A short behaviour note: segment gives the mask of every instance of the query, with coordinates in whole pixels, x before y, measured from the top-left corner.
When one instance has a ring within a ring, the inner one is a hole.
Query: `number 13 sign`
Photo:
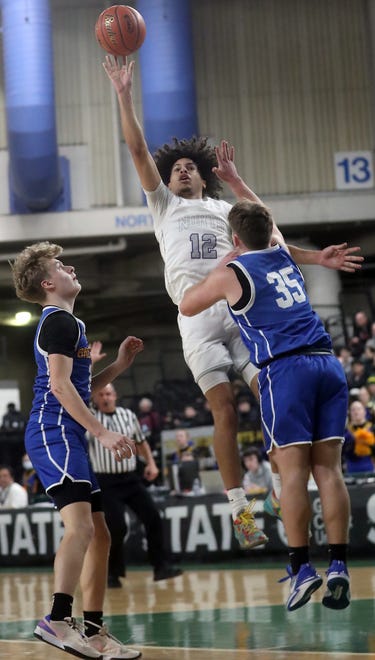
[[[351,151],[349,152],[337,152],[334,157],[336,181],[336,188],[340,190],[347,189],[357,189],[370,188],[374,187],[373,164],[373,157],[371,151]]]

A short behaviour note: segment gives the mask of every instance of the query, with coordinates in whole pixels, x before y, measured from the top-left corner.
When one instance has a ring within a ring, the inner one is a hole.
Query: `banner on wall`
[[[193,497],[154,498],[165,522],[166,545],[176,561],[198,561],[227,560],[248,554],[252,556],[285,554],[287,545],[283,523],[263,513],[263,499],[256,500],[255,513],[257,522],[269,538],[269,543],[249,551],[241,551],[233,535],[230,506],[224,494]],[[52,507],[35,507],[18,510],[0,510],[0,566],[51,565],[63,533],[63,528],[59,513]],[[349,488],[352,510],[350,541],[351,556],[373,554],[375,543],[375,485],[362,485]],[[126,516],[128,531],[124,546],[127,561],[131,563],[147,563],[147,545],[143,529],[133,513],[129,512]],[[320,498],[316,491],[312,491],[311,555],[327,557],[327,542],[322,515]]]

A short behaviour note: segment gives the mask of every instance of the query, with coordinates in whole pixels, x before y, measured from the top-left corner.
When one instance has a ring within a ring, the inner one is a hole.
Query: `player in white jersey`
[[[260,201],[241,179],[234,164],[234,150],[224,141],[214,151],[203,137],[178,141],[159,149],[154,158],[150,153],[134,109],[132,98],[132,85],[134,62],[120,64],[117,58],[107,56],[103,66],[116,91],[119,104],[123,135],[131,154],[155,222],[155,233],[165,265],[165,278],[167,291],[177,306],[185,289],[195,283],[215,267],[222,256],[232,248],[227,216],[231,205],[216,200],[221,190],[221,181],[225,181],[238,199],[245,198],[254,201]],[[236,404],[227,372],[233,365],[253,391],[257,392],[257,369],[250,363],[248,353],[243,347],[237,327],[229,316],[225,303],[220,303],[194,318],[178,318],[185,360],[209,403],[214,420],[214,448],[221,475],[231,503],[235,533],[241,545],[247,548],[262,544],[268,539],[256,526],[242,486],[241,466],[237,442],[237,417]],[[293,256],[298,263],[318,263],[335,268],[342,266],[351,269],[356,257],[350,256],[350,251],[338,250],[333,246],[322,251],[304,251],[294,247]]]
[[[231,207],[227,202],[209,197],[194,199],[188,199],[177,196],[161,181],[155,191],[146,192],[147,201],[154,220],[155,233],[165,265],[165,282],[167,291],[174,303],[178,305],[186,288],[199,281],[200,277],[208,274],[212,268],[232,247],[227,217]],[[250,384],[253,376],[258,372],[249,362],[249,357],[243,349],[236,326],[228,316],[226,305],[219,303],[214,310],[210,309],[202,313],[199,318],[189,318],[178,315],[178,323],[182,341],[185,360],[204,393],[217,384],[216,378],[228,380],[227,371],[233,366],[241,373],[246,370],[245,380]]]

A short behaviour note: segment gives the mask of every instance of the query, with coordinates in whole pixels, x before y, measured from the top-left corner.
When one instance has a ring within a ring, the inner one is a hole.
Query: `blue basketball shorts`
[[[340,363],[334,355],[295,355],[274,360],[258,374],[263,434],[267,453],[275,446],[282,447],[294,444],[311,444],[312,442],[336,439],[343,441],[348,405],[348,390],[346,378]]]
[[[73,482],[91,484],[91,492],[99,492],[100,488],[90,462],[87,447],[87,441],[82,427],[65,425],[61,426],[47,426],[33,422],[29,422],[26,429],[25,438],[25,448],[42,484],[46,491],[63,483],[64,479],[68,478]]]

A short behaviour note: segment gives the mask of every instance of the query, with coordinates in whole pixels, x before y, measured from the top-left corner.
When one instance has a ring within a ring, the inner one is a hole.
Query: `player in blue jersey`
[[[141,657],[140,651],[125,647],[109,633],[103,622],[103,609],[110,539],[102,508],[100,489],[89,461],[85,434],[88,430],[120,461],[134,454],[134,442],[124,435],[106,429],[92,414],[88,406],[91,393],[97,392],[131,365],[137,353],[143,349],[143,341],[135,337],[127,337],[119,347],[116,361],[91,379],[90,349],[86,336],[84,323],[73,314],[75,300],[81,288],[73,266],[64,265],[59,258],[63,248],[48,242],[40,242],[25,248],[17,257],[12,265],[16,293],[19,298],[42,305],[42,312],[34,340],[34,353],[37,367],[32,408],[25,434],[25,447],[45,489],[59,511],[64,525],[64,534],[55,557],[54,568],[54,591],[51,613],[36,625],[34,633],[41,640],[81,658],[116,658],[124,660]],[[84,629],[80,629],[72,615],[73,596],[79,581],[82,594]]]
[[[267,451],[276,461],[281,479],[281,509],[289,546],[291,588],[286,607],[291,611],[304,605],[315,590],[321,586],[322,579],[309,562],[309,525],[311,509],[307,486],[311,472],[319,489],[328,542],[330,563],[327,572],[327,588],[322,604],[333,609],[344,609],[350,603],[349,578],[346,566],[350,504],[341,469],[341,455],[348,401],[348,393],[345,375],[341,365],[333,353],[331,339],[309,302],[301,272],[291,257],[280,233],[275,231],[271,214],[265,206],[245,200],[233,205],[228,217],[236,250],[230,254],[203,280],[186,291],[180,304],[180,313],[190,316],[197,314],[223,299],[227,301],[230,314],[239,327],[243,341],[249,352],[251,361],[259,367],[259,390],[263,432]]]

